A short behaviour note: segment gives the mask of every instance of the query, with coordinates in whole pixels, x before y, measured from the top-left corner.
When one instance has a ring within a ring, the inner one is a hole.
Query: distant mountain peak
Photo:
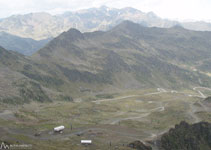
[[[152,12],[148,12],[147,15],[147,16],[155,18],[159,17],[155,14],[155,13],[151,11]]]
[[[64,32],[59,36],[55,39],[58,39],[68,41],[74,41],[79,39],[83,39],[84,37],[82,33],[78,30],[74,28],[69,29],[68,31]]]
[[[143,12],[134,8],[130,7],[125,7],[127,8],[123,8],[120,10],[127,11],[128,11],[132,13],[135,13],[140,12],[138,13],[143,13]]]
[[[107,5],[103,5],[99,8],[102,9],[106,9],[104,10],[110,9],[112,9],[106,6]]]
[[[120,23],[120,24],[113,28],[113,30],[117,30],[122,29],[126,31],[127,30],[132,31],[136,31],[140,29],[140,27],[143,27],[141,25],[128,20],[126,20]]]
[[[20,15],[22,14],[14,15],[10,16],[13,18],[26,17],[42,17],[40,16],[45,17],[52,17],[51,14],[50,14],[46,12],[37,12],[33,13],[24,14]]]
[[[124,27],[131,26],[140,26],[140,25],[131,21],[127,20],[123,21],[117,26],[126,26]]]
[[[28,15],[48,15],[49,17],[50,14],[46,12],[34,12],[36,13],[31,13]]]
[[[183,25],[177,24],[175,25],[171,28],[176,29],[182,30],[180,29],[184,30],[186,29],[182,26]]]
[[[82,34],[78,29],[72,28],[70,29],[65,33],[72,34]]]
[[[162,19],[152,12],[146,13],[134,8],[130,7],[122,8],[120,9],[108,7],[104,5],[103,6],[96,8],[82,9],[82,10],[66,12],[64,14],[56,15],[54,16],[44,12],[39,13],[33,13],[22,15],[15,15],[11,17],[5,18],[0,20],[0,31],[5,31],[9,33],[17,36],[39,40],[57,36],[63,32],[68,30],[70,28],[76,28],[84,32],[90,32],[100,30],[106,31],[117,25],[124,20],[130,20],[148,27],[154,27],[169,28],[177,24],[181,24],[184,28],[192,30],[211,31],[211,24],[203,22],[191,22],[181,23],[177,21],[173,21],[166,19]]]

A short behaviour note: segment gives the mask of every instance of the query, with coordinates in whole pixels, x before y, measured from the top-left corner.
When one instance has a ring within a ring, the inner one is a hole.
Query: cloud
[[[23,14],[33,12],[48,12],[54,14],[61,13],[65,11],[69,11],[83,9],[93,7],[99,7],[102,5],[106,5],[110,7],[118,8],[129,7],[133,7],[145,12],[153,11],[159,16],[166,18],[174,19],[176,18],[180,20],[188,19],[205,20],[211,20],[211,1],[209,0],[152,0],[0,0],[0,8],[1,12],[0,14],[0,18],[9,16],[15,14]]]

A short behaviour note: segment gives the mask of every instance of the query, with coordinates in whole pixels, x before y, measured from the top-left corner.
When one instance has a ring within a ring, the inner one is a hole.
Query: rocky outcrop
[[[207,122],[202,122],[191,125],[183,121],[178,125],[176,125],[174,129],[170,129],[168,133],[164,134],[161,138],[161,150],[210,150],[211,148],[211,124]]]

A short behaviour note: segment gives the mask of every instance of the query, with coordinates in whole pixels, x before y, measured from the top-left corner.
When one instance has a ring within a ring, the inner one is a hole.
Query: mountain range
[[[55,38],[37,52],[31,56],[24,56],[12,51],[8,51],[1,47],[0,50],[0,89],[1,101],[6,102],[11,100],[11,103],[37,101],[66,100],[71,100],[80,96],[80,95],[104,93],[112,93],[116,91],[145,88],[164,87],[164,88],[177,89],[190,88],[198,86],[211,86],[210,69],[209,64],[211,60],[211,55],[210,51],[211,43],[211,32],[192,31],[184,29],[180,26],[176,26],[169,28],[145,27],[129,21],[124,21],[115,27],[105,32],[101,31],[83,33],[76,29],[71,29]]]
[[[39,40],[34,40],[30,38],[22,38],[18,36],[12,35],[8,33],[4,32],[0,32],[0,45],[9,50],[15,51],[22,54],[27,55],[32,55],[32,54],[40,49],[46,45],[51,39]]]
[[[204,22],[188,22],[182,23],[184,22],[173,21],[161,18],[156,15],[152,12],[146,13],[130,7],[121,9],[110,8],[103,6],[99,8],[92,8],[84,10],[81,10],[73,12],[66,12],[60,15],[51,15],[47,13],[32,13],[24,15],[14,15],[10,17],[1,19],[0,22],[0,30],[14,35],[26,38],[31,38],[37,40],[41,40],[50,38],[55,37],[62,33],[62,32],[67,31],[71,28],[75,28],[83,32],[89,32],[101,30],[106,31],[117,25],[121,22],[125,20],[129,20],[142,25],[149,27],[157,27],[168,28],[176,25],[180,25],[187,29],[205,31],[211,31],[211,24]]]

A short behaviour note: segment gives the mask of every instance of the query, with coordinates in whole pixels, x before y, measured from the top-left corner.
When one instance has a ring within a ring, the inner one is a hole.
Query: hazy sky
[[[93,7],[99,7],[105,5],[109,7],[118,8],[129,7],[133,7],[145,12],[153,11],[155,13],[159,16],[163,18],[183,20],[190,20],[188,19],[197,20],[202,20],[211,21],[211,0],[0,0],[0,18],[7,17],[14,14],[23,14],[33,12],[48,12],[52,14],[56,14],[61,13],[65,11],[69,11],[83,9]]]

